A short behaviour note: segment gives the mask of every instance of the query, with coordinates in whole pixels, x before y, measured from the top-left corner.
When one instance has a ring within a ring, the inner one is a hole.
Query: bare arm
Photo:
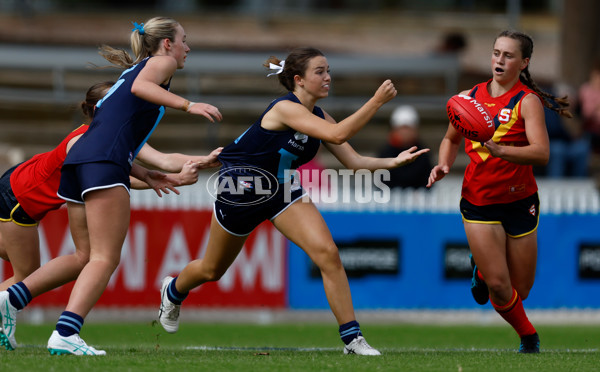
[[[385,158],[369,157],[361,155],[354,150],[354,149],[348,142],[338,145],[324,142],[324,145],[342,164],[345,168],[354,170],[365,169],[372,171],[379,169],[390,169],[406,165],[412,162],[424,153],[429,152],[429,149],[422,149],[417,151],[417,147],[414,146],[409,149],[402,152],[396,157],[392,158]]]
[[[197,169],[202,169],[216,167],[220,165],[220,163],[217,158],[223,148],[221,147],[214,150],[207,156],[195,156],[178,153],[164,153],[155,149],[146,143],[139,152],[136,158],[146,164],[167,172],[180,172],[186,163],[191,160],[192,162],[197,164]]]
[[[149,102],[177,109],[182,109],[190,113],[204,116],[213,123],[215,120],[222,121],[222,116],[218,109],[211,105],[203,103],[196,103],[192,104],[187,100],[160,87],[160,84],[165,84],[171,79],[177,68],[177,63],[175,59],[169,56],[155,56],[148,61],[146,65],[140,72],[133,83],[131,91],[136,96]],[[186,105],[189,105],[186,110]]]
[[[147,183],[136,178],[130,175],[130,179],[131,189],[140,190],[150,189],[150,187]]]
[[[549,159],[549,141],[542,104],[538,97],[533,94],[529,94],[522,100],[521,114],[525,123],[525,131],[529,144],[525,146],[506,146],[498,144],[490,140],[485,143],[485,146],[489,151],[492,156],[500,158],[513,163],[525,165],[546,165]]]
[[[416,146],[400,153],[396,158],[381,158],[364,156],[356,152],[352,146],[347,141],[340,144],[336,144],[328,142],[323,142],[323,144],[340,162],[345,168],[354,170],[365,169],[373,171],[379,169],[389,169],[402,166],[412,162],[420,155],[429,151],[429,149],[421,149],[418,152]],[[330,115],[325,112],[325,120],[329,123],[335,124],[335,120]]]
[[[186,162],[179,173],[172,173],[164,174],[158,171],[153,171],[160,175],[154,176],[159,178],[163,175],[170,178],[175,185],[180,186],[190,185],[196,183],[198,179],[198,164],[191,161]],[[152,188],[148,183],[134,177],[130,175],[131,188],[138,190],[148,189]]]
[[[442,179],[449,173],[450,169],[457,157],[459,147],[463,137],[460,133],[455,130],[453,126],[449,123],[447,131],[440,145],[438,157],[438,164],[433,167],[430,173],[429,179],[426,187],[431,187],[436,182]]]
[[[159,197],[163,197],[161,193],[169,194],[172,191],[179,195],[179,191],[174,187],[179,185],[179,181],[170,176],[158,171],[148,169],[138,164],[133,163],[130,175],[130,180],[135,182],[131,183],[132,188],[141,189],[148,189],[152,187]]]
[[[336,144],[340,144],[345,142],[360,130],[374,115],[381,106],[396,96],[397,92],[394,86],[390,80],[386,80],[379,88],[371,99],[353,114],[348,117],[337,124],[322,119],[312,114],[305,106],[289,101],[285,101],[279,102],[265,115],[261,124],[264,128],[274,130],[281,130],[289,127],[315,138],[328,142]]]

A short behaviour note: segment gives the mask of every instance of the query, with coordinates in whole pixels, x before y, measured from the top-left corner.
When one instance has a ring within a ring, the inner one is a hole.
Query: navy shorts
[[[471,223],[494,224],[501,224],[509,236],[514,238],[528,235],[536,230],[539,222],[539,197],[537,192],[532,195],[523,199],[514,202],[477,206],[462,198],[460,202],[460,210],[463,217],[463,221]]]
[[[295,202],[302,198],[306,193],[302,187],[294,188],[289,190],[281,186],[273,196],[267,200],[262,202],[256,202],[256,197],[242,194],[236,195],[225,193],[218,195],[214,205],[214,212],[217,220],[221,226],[223,228],[232,235],[241,236],[249,235],[259,224],[266,220],[272,220]]]
[[[35,226],[39,223],[31,218],[23,209],[13,193],[10,182],[10,178],[13,172],[19,164],[6,171],[0,178],[0,221],[5,222],[13,222],[18,225],[23,226]]]
[[[88,163],[64,165],[61,171],[61,176],[60,185],[58,191],[58,196],[64,200],[79,203],[84,203],[84,196],[86,192],[102,189],[106,189],[121,186],[125,187],[128,192],[130,192],[130,183],[128,171],[118,164],[110,162],[94,162]]]

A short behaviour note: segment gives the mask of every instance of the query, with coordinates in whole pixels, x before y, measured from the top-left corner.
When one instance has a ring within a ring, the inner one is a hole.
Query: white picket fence
[[[394,189],[387,195],[378,199],[365,194],[363,190],[359,193],[338,183],[337,194],[316,189],[310,189],[311,196],[321,211],[401,212],[420,213],[458,213],[462,178],[458,177],[447,177],[429,190],[425,189]],[[592,180],[554,180],[538,179],[540,201],[542,214],[600,214],[600,194]],[[132,191],[131,200],[133,209],[184,210],[211,209],[214,199],[209,192],[207,186],[209,175],[203,175],[195,185],[179,187],[180,195],[170,194],[159,198],[152,190]],[[373,195],[381,191],[373,187]]]

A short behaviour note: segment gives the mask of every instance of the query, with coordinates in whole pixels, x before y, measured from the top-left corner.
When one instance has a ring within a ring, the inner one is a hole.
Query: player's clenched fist
[[[375,93],[374,98],[378,100],[382,104],[386,103],[397,95],[397,91],[393,83],[389,80],[384,81]]]

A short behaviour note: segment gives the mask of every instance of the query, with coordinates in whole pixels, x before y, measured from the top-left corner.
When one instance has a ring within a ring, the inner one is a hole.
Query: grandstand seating
[[[78,106],[87,88],[94,82],[117,79],[120,70],[112,68],[97,68],[109,64],[96,53],[94,48],[55,47],[0,45],[3,57],[0,61],[0,108],[4,114],[0,119],[3,130],[2,138],[4,163],[10,162],[9,155],[21,154],[26,158],[38,152],[47,150],[60,141],[68,131],[80,124],[83,119]],[[151,144],[162,150],[201,153],[226,144],[239,135],[282,90],[274,78],[267,79],[263,62],[268,53],[212,52],[192,53],[188,56],[185,69],[177,72],[172,83],[172,91],[193,100],[211,103],[220,108],[225,122],[215,125],[176,110],[171,110],[151,138]],[[392,78],[400,92],[394,103],[410,103],[416,106],[423,115],[423,131],[431,147],[436,147],[444,132],[445,122],[444,104],[446,99],[457,90],[459,75],[458,59],[450,57],[413,56],[380,57],[336,54],[328,57],[334,81],[330,97],[320,103],[334,118],[341,119],[352,113],[365,102],[385,78]],[[386,139],[389,115],[394,106],[390,104],[382,108],[368,127],[351,141],[360,152],[373,153]]]

